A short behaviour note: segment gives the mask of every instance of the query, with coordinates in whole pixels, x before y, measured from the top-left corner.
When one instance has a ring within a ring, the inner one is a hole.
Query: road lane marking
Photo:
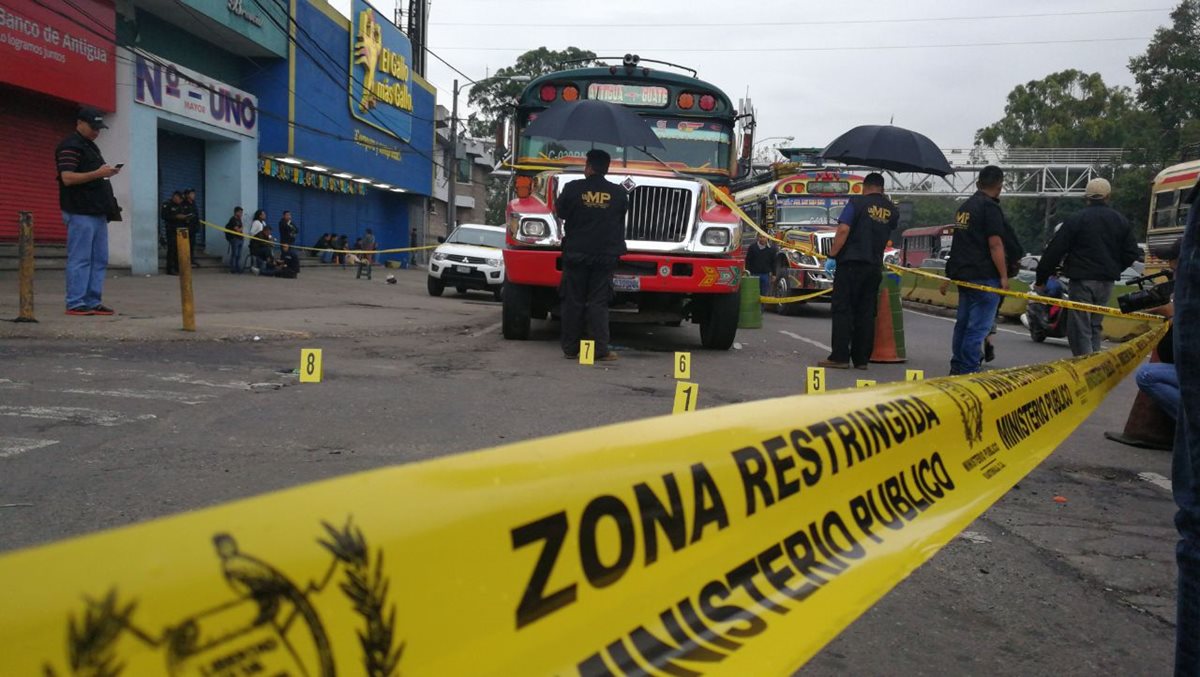
[[[59,440],[44,440],[31,438],[9,437],[0,437],[0,458],[14,457],[25,452],[59,443]]]
[[[954,318],[950,318],[932,314],[926,313],[905,308],[904,311],[912,314],[953,323],[958,321]],[[1003,327],[996,327],[998,332],[1003,332],[1021,336],[1028,336],[1028,331],[1020,331]]]
[[[496,331],[502,326],[502,322],[497,322],[470,335],[471,338],[476,338]]]
[[[216,396],[213,395],[195,394],[170,391],[148,390],[113,389],[109,390],[78,388],[60,390],[63,393],[95,396],[173,401],[190,405],[198,405]]]
[[[1150,483],[1169,492],[1172,491],[1171,481],[1167,478],[1157,473],[1149,472],[1143,472],[1138,474],[1138,478],[1142,480]]]
[[[54,406],[48,407],[0,405],[0,416],[8,416],[60,421],[89,425],[97,425],[105,427],[112,427],[128,423],[156,419],[154,414],[146,414],[134,416],[127,416],[117,412],[77,407],[62,407]]]
[[[780,333],[809,344],[826,351],[832,351],[831,347],[809,338],[784,330],[780,330]]]
[[[194,379],[184,374],[166,375],[158,375],[150,374],[149,377],[169,382],[217,388],[239,390],[250,390],[249,385],[244,382],[235,382],[219,383],[203,380]]]

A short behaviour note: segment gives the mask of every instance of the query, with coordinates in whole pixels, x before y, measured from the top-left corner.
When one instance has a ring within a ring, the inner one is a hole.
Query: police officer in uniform
[[[185,208],[182,191],[173,191],[170,200],[163,204],[161,214],[164,230],[164,238],[167,250],[166,275],[178,275],[178,251],[176,230],[180,227],[188,225],[188,218]]]
[[[612,276],[620,257],[627,251],[624,236],[624,223],[628,202],[626,191],[620,186],[605,179],[611,159],[608,153],[594,149],[587,153],[583,179],[568,183],[563,189],[557,203],[557,214],[564,222],[561,290],[561,344],[566,358],[577,358],[585,320],[595,343],[595,359],[609,361],[617,359],[617,354],[609,350],[609,306],[612,296]]]
[[[829,257],[837,261],[832,296],[832,351],[829,358],[818,363],[822,367],[846,369],[852,361],[856,369],[867,369],[874,344],[874,324],[877,307],[878,288],[882,278],[883,255],[891,233],[898,225],[899,211],[894,203],[884,195],[884,179],[880,173],[869,173],[863,181],[863,195],[852,197],[841,214]]]
[[[995,288],[1008,289],[1009,281],[1005,242],[1006,231],[1010,230],[999,202],[1004,176],[1000,167],[990,165],[981,170],[977,184],[977,192],[960,207],[956,214],[956,224],[946,268],[947,275],[951,280],[968,282]],[[952,342],[951,375],[975,373],[980,370],[984,341],[992,328],[1001,299],[999,294],[960,287],[956,321]]]
[[[196,200],[196,192],[194,188],[189,188],[184,191],[184,212],[187,216],[186,224],[189,231],[189,250],[191,257],[191,266],[198,269],[199,265],[197,260],[195,246],[201,226],[200,222],[201,218],[200,210]]]

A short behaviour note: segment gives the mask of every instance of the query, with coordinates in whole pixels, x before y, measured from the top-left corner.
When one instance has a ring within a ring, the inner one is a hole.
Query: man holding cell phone
[[[95,142],[101,130],[106,128],[101,110],[85,106],[78,112],[75,131],[58,145],[55,152],[61,209],[67,229],[66,310],[67,315],[113,315],[114,311],[101,303],[108,258],[107,222],[120,219],[120,208],[117,204],[109,178],[119,173],[121,165],[113,166],[106,164]]]

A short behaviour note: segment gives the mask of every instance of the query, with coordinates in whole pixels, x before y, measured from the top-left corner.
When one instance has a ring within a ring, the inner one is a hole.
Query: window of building
[[[470,158],[462,158],[457,160],[457,170],[456,181],[459,183],[471,183],[471,162]]]

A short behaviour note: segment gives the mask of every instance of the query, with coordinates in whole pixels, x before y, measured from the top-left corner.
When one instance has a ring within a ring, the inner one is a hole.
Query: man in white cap
[[[1108,305],[1115,281],[1138,258],[1139,250],[1133,231],[1125,217],[1108,205],[1112,185],[1105,179],[1096,177],[1088,183],[1085,190],[1087,204],[1082,210],[1069,216],[1048,245],[1037,268],[1035,287],[1039,292],[1062,263],[1062,274],[1069,279],[1068,293],[1071,300],[1098,305]],[[1101,349],[1103,314],[1072,311],[1068,319],[1068,340],[1073,354],[1077,356],[1097,352]]]

